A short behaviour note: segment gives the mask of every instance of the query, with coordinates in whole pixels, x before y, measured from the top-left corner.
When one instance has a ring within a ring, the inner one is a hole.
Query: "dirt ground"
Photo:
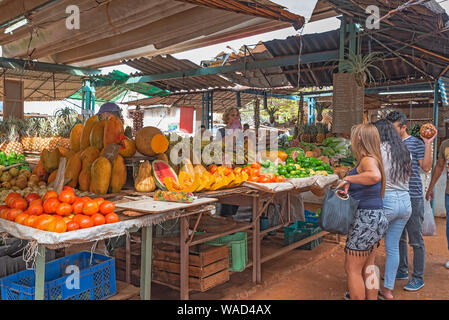
[[[249,299],[257,299],[314,300],[340,300],[346,290],[346,276],[344,270],[344,254],[342,250],[331,252],[326,258],[322,259],[302,270],[292,273],[279,282],[248,296]],[[425,277],[425,286],[420,290],[416,292],[408,292],[402,289],[407,281],[404,280],[396,282],[393,294],[395,299],[406,300],[432,300],[449,299],[449,270],[443,266],[449,259],[445,229],[446,219],[437,218],[437,236],[431,237],[425,237],[426,254]],[[376,260],[376,264],[380,269],[382,274],[384,270],[385,258],[385,252],[383,244],[378,250],[378,254]],[[409,251],[409,262],[413,258],[411,248]],[[412,274],[412,266],[409,266],[409,274]]]
[[[344,243],[337,244],[330,235],[323,243],[313,250],[294,250],[262,265],[262,283],[258,284],[252,283],[252,267],[248,268],[243,272],[231,274],[229,281],[203,293],[191,292],[190,299],[195,300],[256,300],[260,299],[277,300],[343,300],[343,293],[347,290],[346,277],[344,269]],[[437,218],[437,236],[431,237],[425,237],[426,251],[425,286],[417,292],[412,293],[403,290],[406,280],[396,282],[396,287],[393,293],[395,299],[408,300],[432,300],[449,299],[449,270],[443,266],[449,258],[445,233],[445,219]],[[179,292],[157,284],[152,283],[152,299],[158,299],[179,300]],[[263,255],[278,250],[282,245],[282,238],[273,236],[263,239]],[[385,255],[383,243],[378,250],[376,264],[380,269],[382,274],[384,269]],[[249,260],[251,261],[251,243],[248,243]],[[412,250],[409,249],[409,262],[412,258]]]

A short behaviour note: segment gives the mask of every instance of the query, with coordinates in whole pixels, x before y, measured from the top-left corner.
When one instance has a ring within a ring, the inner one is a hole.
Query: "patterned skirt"
[[[380,241],[386,233],[389,223],[383,209],[358,209],[354,221],[350,226],[345,248],[345,252],[350,255],[357,256],[367,256],[372,252],[374,248],[380,246]]]

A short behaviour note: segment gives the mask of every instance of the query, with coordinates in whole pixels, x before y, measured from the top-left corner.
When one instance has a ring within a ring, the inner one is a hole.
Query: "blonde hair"
[[[223,114],[222,118],[223,122],[227,125],[230,117],[231,112],[235,110],[239,113],[239,117],[240,116],[240,112],[238,108],[236,107],[231,107],[227,109],[226,109],[224,113]]]
[[[386,181],[380,146],[380,138],[379,133],[377,129],[373,124],[369,123],[370,124],[362,124],[354,126],[351,131],[351,144],[353,152],[357,161],[360,162],[363,158],[368,156],[374,158],[378,163],[382,178],[382,189],[381,194],[383,198],[385,191]]]

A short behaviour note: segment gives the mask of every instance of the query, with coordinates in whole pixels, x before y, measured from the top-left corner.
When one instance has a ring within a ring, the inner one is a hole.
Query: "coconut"
[[[44,181],[40,181],[38,184],[39,187],[46,186],[46,182]]]
[[[10,174],[8,173],[10,172],[4,172],[1,177],[0,180],[3,182],[9,182],[12,178]]]
[[[32,174],[29,178],[29,182],[31,182],[35,184],[37,184],[40,180],[38,176],[34,174]]]
[[[28,179],[31,175],[31,171],[26,169],[22,169],[21,171],[20,169],[19,175],[23,175],[27,177]]]
[[[20,191],[20,188],[16,186],[13,186],[11,189],[14,191]]]
[[[17,177],[19,174],[19,170],[16,168],[11,168],[9,171],[10,175],[13,177]]]
[[[22,176],[21,175],[18,179],[17,177],[16,183],[15,185],[21,189],[25,189],[27,186],[28,181],[27,181],[26,177]]]
[[[6,181],[1,184],[3,188],[10,189],[11,189],[12,186],[11,185],[9,182]]]

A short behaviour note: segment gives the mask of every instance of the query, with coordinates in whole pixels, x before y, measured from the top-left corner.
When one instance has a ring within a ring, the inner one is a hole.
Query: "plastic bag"
[[[423,236],[435,236],[436,234],[436,226],[435,222],[432,208],[430,204],[430,201],[428,201],[424,199],[424,211],[423,232]]]

